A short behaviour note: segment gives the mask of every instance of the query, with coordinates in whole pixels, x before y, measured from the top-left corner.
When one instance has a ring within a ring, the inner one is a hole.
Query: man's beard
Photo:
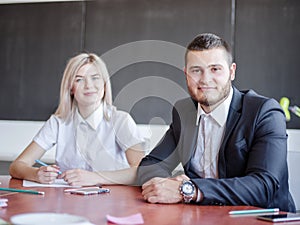
[[[231,81],[230,78],[224,87],[223,86],[220,92],[218,92],[217,97],[206,96],[203,91],[200,97],[198,91],[199,90],[194,91],[195,89],[188,87],[189,92],[192,98],[202,105],[207,107],[212,106],[213,106],[224,101],[224,99],[226,99],[230,92],[231,85]]]

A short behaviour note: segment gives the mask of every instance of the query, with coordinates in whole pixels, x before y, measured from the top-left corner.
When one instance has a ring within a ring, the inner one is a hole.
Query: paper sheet
[[[143,218],[141,213],[137,213],[126,217],[118,217],[107,215],[106,217],[108,221],[117,224],[129,225],[132,224],[143,224],[144,222]]]
[[[0,208],[8,207],[7,206],[8,199],[4,198],[0,198]]]
[[[76,187],[70,185],[62,179],[56,179],[54,183],[48,184],[43,184],[31,181],[25,180],[23,180],[23,187]]]

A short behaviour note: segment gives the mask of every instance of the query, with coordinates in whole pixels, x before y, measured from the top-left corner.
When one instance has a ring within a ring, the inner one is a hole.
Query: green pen
[[[17,189],[11,188],[0,188],[0,191],[6,191],[13,192],[26,193],[31,194],[44,195],[45,193],[45,192],[30,190]]]
[[[279,212],[279,208],[272,208],[270,209],[265,209],[249,210],[242,210],[230,211],[229,214],[232,215],[240,215],[253,214],[268,213],[274,213]]]

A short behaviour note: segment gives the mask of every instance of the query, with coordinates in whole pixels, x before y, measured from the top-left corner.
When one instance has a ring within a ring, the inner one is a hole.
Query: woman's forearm
[[[38,168],[37,168],[30,166],[24,162],[20,161],[16,160],[18,161],[15,161],[10,165],[9,172],[12,177],[20,179],[24,179],[34,181],[38,181],[37,176],[37,172]]]
[[[107,171],[95,172],[99,175],[100,179],[100,183],[103,184],[111,185],[114,184],[122,184],[126,185],[135,184],[136,178],[136,176],[137,166],[135,166],[125,169],[113,171]]]

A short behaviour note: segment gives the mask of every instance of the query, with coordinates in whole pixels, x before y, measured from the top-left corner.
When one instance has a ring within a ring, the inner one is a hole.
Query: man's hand
[[[151,203],[177,203],[182,201],[182,196],[179,190],[179,188],[183,180],[189,180],[188,176],[182,175],[181,175],[174,178],[158,178],[160,177],[153,178],[145,183],[142,187],[142,194],[145,200]]]

